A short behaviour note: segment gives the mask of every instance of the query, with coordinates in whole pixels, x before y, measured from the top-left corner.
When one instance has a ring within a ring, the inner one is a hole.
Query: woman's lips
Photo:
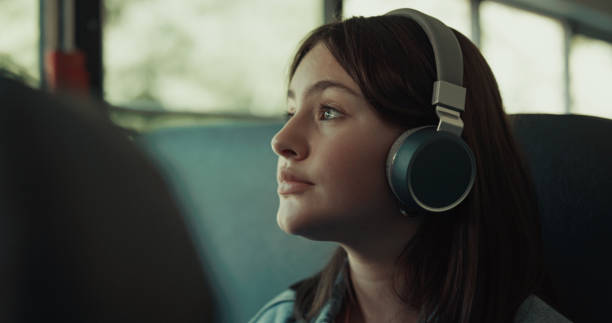
[[[279,169],[278,176],[278,188],[277,190],[278,194],[283,195],[297,194],[302,193],[310,188],[315,185],[311,182],[305,179],[306,177],[299,173],[294,170],[287,168]]]
[[[288,195],[302,193],[307,190],[311,188],[313,184],[305,182],[295,181],[281,181],[278,185],[278,191],[277,189],[278,194],[283,195]]]

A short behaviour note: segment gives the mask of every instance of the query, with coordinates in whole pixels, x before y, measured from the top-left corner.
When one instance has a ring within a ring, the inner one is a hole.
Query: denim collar
[[[338,274],[333,284],[331,296],[330,298],[321,310],[318,316],[311,322],[314,323],[333,323],[340,311],[347,293],[347,287],[349,284],[345,281],[346,277],[346,273],[348,270],[348,259],[347,259]],[[425,319],[420,315],[418,322],[421,323],[434,322],[435,310],[430,317]]]
[[[327,303],[324,306],[314,321],[314,323],[332,323],[341,310],[343,303],[347,290],[347,284],[345,280],[345,272],[348,268],[348,261],[345,261],[343,268],[339,272],[333,284],[331,296]]]

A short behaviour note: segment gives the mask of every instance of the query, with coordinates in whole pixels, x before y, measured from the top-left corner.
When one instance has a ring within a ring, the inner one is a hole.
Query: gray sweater
[[[523,302],[517,311],[514,318],[514,323],[564,323],[571,322],[535,295],[531,295]],[[292,290],[287,290],[280,294],[262,308],[248,323],[287,323],[294,322],[292,319],[293,308],[295,299],[295,292]],[[318,316],[311,323],[329,323],[334,322],[335,317],[338,313],[340,308],[339,304],[335,304],[333,298],[325,306]]]

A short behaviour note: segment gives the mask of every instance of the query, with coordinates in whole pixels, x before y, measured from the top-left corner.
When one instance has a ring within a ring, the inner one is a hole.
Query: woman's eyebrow
[[[359,93],[347,86],[341,83],[336,81],[326,80],[321,80],[312,85],[307,89],[305,93],[305,97],[313,95],[316,92],[321,92],[326,89],[332,87],[337,88],[359,98],[363,98]],[[295,93],[290,88],[287,93],[287,99],[295,99]]]

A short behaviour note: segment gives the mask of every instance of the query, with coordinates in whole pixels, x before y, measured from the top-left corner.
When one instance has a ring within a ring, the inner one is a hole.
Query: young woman
[[[459,43],[463,66],[462,86],[466,88],[465,111],[460,115],[465,127],[459,135],[473,153],[475,178],[460,203],[442,211],[421,207],[407,208],[390,185],[386,169],[392,144],[407,130],[438,124],[441,118],[432,105],[433,85],[437,78],[437,65],[430,39],[420,24],[401,13],[367,18],[358,17],[322,26],[311,32],[298,49],[290,69],[288,97],[288,121],[272,140],[272,148],[278,156],[279,205],[277,220],[282,231],[311,239],[338,242],[339,248],[327,266],[314,276],[297,283],[261,309],[251,322],[543,322],[568,322],[538,296],[543,275],[537,207],[530,178],[513,138],[494,76],[478,49],[461,33],[451,30]]]

